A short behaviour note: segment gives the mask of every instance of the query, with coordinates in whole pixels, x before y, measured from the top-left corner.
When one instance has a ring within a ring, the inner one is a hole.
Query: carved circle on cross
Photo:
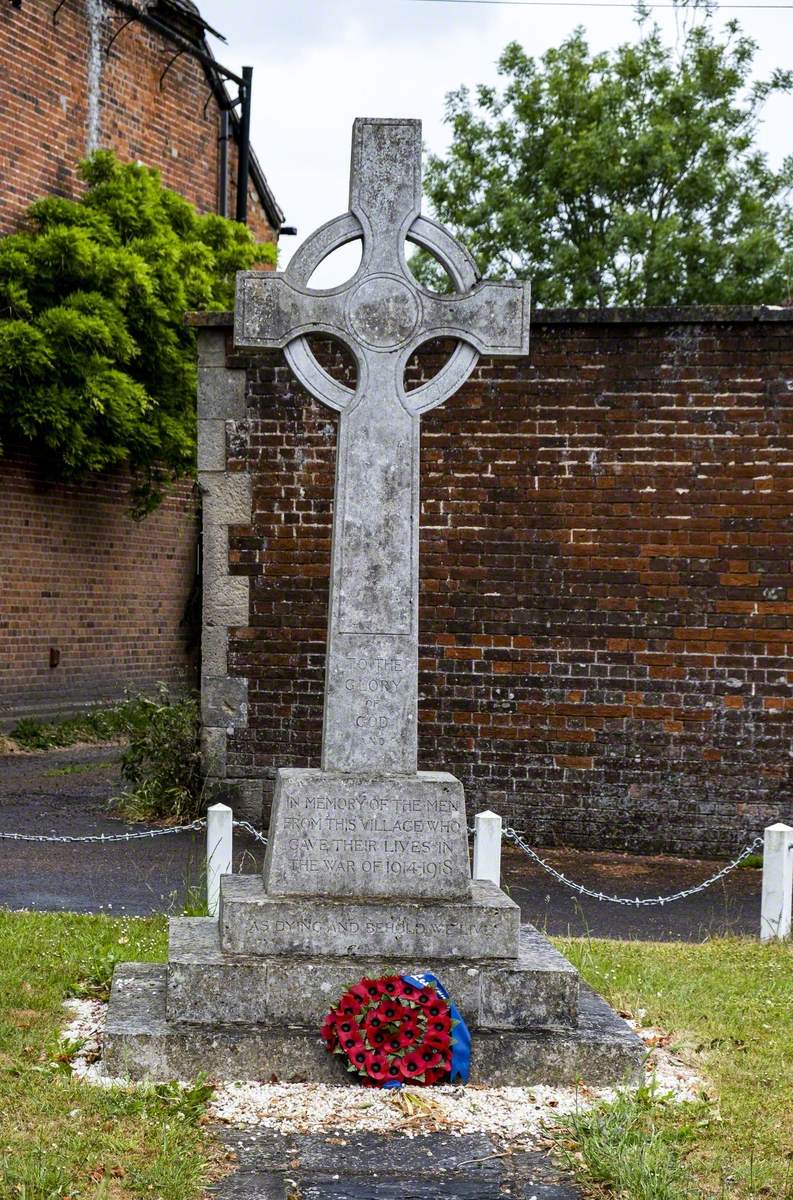
[[[361,345],[376,350],[399,350],[395,373],[399,401],[414,416],[440,405],[460,388],[476,365],[480,353],[470,344],[461,340],[436,376],[408,392],[404,387],[404,369],[417,348],[432,337],[425,332],[414,333],[420,323],[422,289],[412,275],[399,248],[400,278],[391,271],[372,274],[369,268],[365,232],[357,216],[349,212],[330,221],[310,235],[294,255],[284,273],[285,280],[305,291],[316,268],[335,250],[355,240],[364,240],[363,259],[351,281],[324,294],[347,293],[346,310],[347,324]],[[354,342],[349,345],[358,365],[358,385],[354,390],[336,381],[318,362],[305,335],[300,335],[285,345],[284,352],[292,371],[309,392],[338,412],[355,406],[363,396],[366,382],[366,359]],[[443,226],[428,218],[417,215],[407,229],[406,239],[431,253],[446,270],[457,294],[468,292],[480,280],[472,257]]]

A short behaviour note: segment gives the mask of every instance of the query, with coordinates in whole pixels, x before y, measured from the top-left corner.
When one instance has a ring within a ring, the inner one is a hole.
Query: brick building
[[[0,234],[12,231],[30,201],[47,194],[74,195],[80,186],[75,170],[81,158],[98,147],[110,148],[124,161],[139,161],[159,169],[165,184],[184,196],[200,210],[235,215],[240,127],[237,78],[215,61],[205,36],[208,28],[191,0],[140,0],[135,4],[112,0],[17,0],[0,6],[0,49],[3,55],[3,137],[0,146]],[[257,241],[275,240],[284,218],[255,155],[251,151],[248,193],[248,223]],[[223,111],[229,112],[229,139],[224,139]],[[227,155],[227,188],[223,188],[223,155]]]
[[[793,312],[783,309],[538,311],[528,359],[484,359],[458,394],[422,418],[419,649],[419,766],[449,769],[464,782],[470,813],[490,806],[538,842],[707,854],[729,853],[774,820],[791,821],[793,742],[793,517]],[[212,598],[204,644],[206,755],[219,792],[251,813],[267,810],[275,767],[319,765],[337,415],[298,387],[280,353],[231,350],[230,317],[214,316],[200,334],[199,441],[209,449],[200,478],[206,493],[207,594]],[[439,368],[441,348],[430,348],[412,368],[414,383],[429,378]],[[326,366],[348,371],[342,356],[326,347]],[[219,404],[228,420],[218,441]]]
[[[213,59],[200,11],[188,0],[139,0],[135,5],[114,0],[12,0],[0,6],[3,134],[0,144],[0,234],[13,232],[30,201],[47,194],[74,196],[80,189],[76,165],[92,149],[109,146],[121,159],[159,168],[165,184],[181,193],[200,210],[237,215],[238,150],[244,141],[244,104],[237,102],[245,81]],[[120,695],[125,687],[148,688],[161,679],[174,684],[195,679],[194,641],[187,610],[195,587],[197,499],[191,483],[175,488],[159,512],[138,525],[128,517],[128,482],[121,474],[75,483],[50,483],[30,458],[6,446],[0,465],[0,720],[7,725],[21,714],[65,709],[82,702]],[[258,241],[276,240],[284,219],[254,152],[250,150],[246,221]]]

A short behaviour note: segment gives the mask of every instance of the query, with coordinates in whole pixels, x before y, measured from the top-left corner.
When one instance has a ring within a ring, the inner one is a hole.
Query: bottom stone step
[[[350,1079],[339,1056],[326,1053],[315,1030],[297,1026],[210,1026],[167,1021],[165,964],[129,963],[116,967],[104,1035],[105,1068],[110,1076],[141,1080],[188,1080],[201,1073],[227,1080],[261,1080],[343,1082]],[[493,1086],[571,1085],[580,1082],[593,1086],[607,1086],[629,1081],[638,1075],[644,1053],[643,1043],[600,997],[582,987],[577,1028],[521,1032],[479,1032],[473,1036],[471,1082]]]
[[[361,958],[351,959],[241,956],[222,953],[217,920],[183,917],[170,919],[167,1014],[169,1020],[203,1023],[280,1025],[290,1023],[315,1029],[344,991],[363,976],[376,977],[392,973],[409,974],[428,969],[437,974],[472,1029],[521,1029],[576,1024],[579,977],[574,967],[530,925],[521,927],[517,959],[435,963],[403,959]]]

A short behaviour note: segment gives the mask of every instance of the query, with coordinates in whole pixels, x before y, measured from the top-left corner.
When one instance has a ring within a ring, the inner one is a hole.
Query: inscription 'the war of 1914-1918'
[[[279,773],[270,844],[278,840],[279,855],[269,854],[265,865],[265,882],[269,895],[309,894],[320,886],[325,895],[393,895],[395,890],[411,894],[455,898],[465,895],[470,877],[468,869],[464,798],[461,783],[444,772],[420,772],[412,777],[353,777],[301,770],[284,770]]]

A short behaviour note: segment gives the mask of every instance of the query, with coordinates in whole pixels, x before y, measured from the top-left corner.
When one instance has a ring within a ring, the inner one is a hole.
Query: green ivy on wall
[[[213,214],[199,215],[186,200],[162,186],[157,170],[118,162],[110,151],[98,151],[81,165],[80,172],[88,187],[81,200],[47,197],[31,205],[21,231],[0,239],[0,452],[13,446],[28,449],[53,476],[81,477],[124,465],[134,476],[133,509],[141,516],[159,503],[166,481],[190,473],[195,465],[195,333],[184,324],[185,311],[232,309],[235,272],[261,262],[275,263],[275,244],[256,245],[246,227]]]

